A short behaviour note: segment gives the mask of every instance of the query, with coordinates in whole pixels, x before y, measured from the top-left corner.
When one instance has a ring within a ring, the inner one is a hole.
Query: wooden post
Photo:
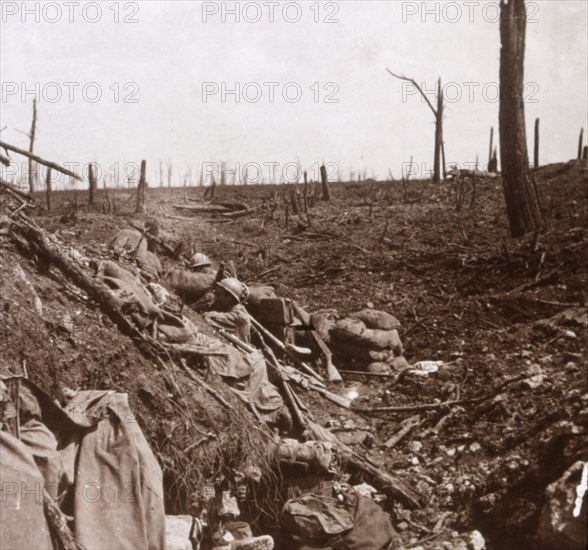
[[[536,170],[539,166],[539,142],[540,136],[539,132],[540,120],[538,117],[535,122],[535,134],[534,136],[535,140],[534,145],[534,167]]]
[[[33,100],[33,115],[31,128],[29,136],[30,139],[29,144],[29,153],[33,153],[36,129],[37,112],[36,105],[36,97]],[[30,156],[28,162],[29,190],[31,194],[34,192],[35,186],[35,170],[32,158]]]
[[[89,170],[88,174],[89,180],[89,187],[88,206],[94,205],[95,192],[97,184],[96,178],[96,174],[94,173],[93,164],[89,162]]]
[[[581,160],[583,151],[583,135],[584,129],[582,128],[579,136],[578,153],[578,160]]]
[[[49,168],[47,169],[46,182],[46,197],[47,211],[50,212],[51,210],[51,194],[52,190],[51,185],[51,169]]]
[[[145,178],[146,168],[146,161],[142,159],[140,170],[140,179],[137,188],[136,203],[135,214],[141,214],[145,213],[145,190],[146,182]]]
[[[328,180],[327,171],[324,164],[320,166],[320,171],[322,186],[322,201],[330,201],[330,192],[328,184]]]
[[[494,128],[492,127],[491,126],[490,135],[489,153],[488,160],[488,172],[490,172],[490,167],[492,163],[493,157],[493,146]]]

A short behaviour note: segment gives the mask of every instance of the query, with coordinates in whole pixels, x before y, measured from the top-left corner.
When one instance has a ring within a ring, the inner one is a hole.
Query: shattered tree
[[[37,116],[36,101],[36,97],[33,100],[33,114],[31,128],[29,135],[29,151],[32,155],[34,146],[36,129]],[[33,159],[29,156],[28,163],[29,190],[32,194],[35,190],[35,175],[36,171]]]
[[[499,111],[500,145],[502,179],[511,236],[516,238],[541,228],[543,221],[536,189],[530,175],[525,126],[525,116],[523,95],[524,81],[524,64],[526,21],[526,8],[523,0],[501,0],[500,32],[501,40],[500,75],[500,107]]]
[[[429,99],[415,80],[407,77],[403,75],[399,75],[394,73],[388,69],[386,69],[390,75],[398,79],[411,83],[421,95],[435,116],[435,135],[434,158],[434,164],[433,181],[438,184],[441,180],[441,164],[443,171],[443,177],[446,178],[445,152],[443,138],[443,124],[444,102],[443,91],[440,77],[437,83],[437,108],[434,107]]]

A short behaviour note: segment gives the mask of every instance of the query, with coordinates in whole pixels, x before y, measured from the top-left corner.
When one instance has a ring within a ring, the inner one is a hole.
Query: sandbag
[[[160,308],[155,302],[154,298],[137,277],[114,262],[110,261],[100,262],[98,269],[98,275],[112,289],[117,298],[123,302],[134,322],[141,328],[146,328],[151,321],[158,320],[158,336],[167,343],[179,343],[197,345],[201,345],[204,337],[198,330],[196,326],[185,317],[174,315]]]
[[[335,327],[337,319],[340,317],[335,309],[325,309],[312,313],[310,317],[311,323],[323,341],[330,342],[331,336],[331,330]]]
[[[367,372],[377,374],[391,374],[392,370],[390,366],[386,363],[380,362],[371,362],[367,368]]]
[[[353,529],[343,537],[342,546],[334,545],[334,550],[340,549],[351,550],[389,550],[401,547],[401,542],[399,537],[392,525],[389,515],[372,500],[368,498],[358,495],[349,495],[350,504],[355,499],[355,505],[353,519]]]
[[[337,535],[353,528],[353,519],[351,513],[347,510],[334,498],[310,494],[299,498],[291,499],[285,503],[282,513],[281,522],[282,528],[295,537],[308,541],[321,541],[333,535]]]
[[[373,362],[377,362],[388,363],[392,362],[395,356],[393,350],[368,350],[369,357]]]
[[[185,270],[174,270],[167,274],[164,281],[165,286],[169,289],[175,292],[186,300],[197,300],[203,297],[213,289],[215,278],[215,274],[211,273],[206,273],[192,272]]]
[[[360,347],[366,347],[372,349],[392,349],[396,354],[400,355],[404,352],[397,330],[390,330],[372,329],[366,328],[365,324],[360,319],[346,318],[336,322],[335,327],[330,331],[331,341],[338,342],[348,342]]]
[[[335,325],[330,332],[332,340],[354,342],[358,340],[366,329],[366,325],[360,319],[347,318],[336,321]]]
[[[327,442],[312,441],[300,442],[297,440],[288,438],[284,438],[279,441],[276,447],[274,454],[279,461],[285,463],[301,463],[313,468],[319,472],[330,474],[336,474],[340,464],[340,459],[338,451],[336,447],[333,443]]]
[[[278,297],[273,287],[268,285],[261,285],[253,284],[249,286],[250,293],[247,302],[250,305],[259,305],[262,300],[270,298],[276,298]]]
[[[389,515],[380,508],[373,500],[354,493],[346,493],[343,504],[332,498],[315,495],[306,495],[301,498],[289,500],[283,508],[281,520],[282,526],[292,537],[292,545],[287,547],[299,550],[313,550],[326,547],[332,550],[387,550],[400,547],[400,540],[391,523]]]
[[[261,312],[261,304],[262,300],[270,298],[276,298],[278,297],[273,287],[268,285],[251,284],[249,287],[249,296],[247,300],[246,307],[250,314],[259,319]]]
[[[99,263],[97,276],[103,280],[110,288],[114,289],[118,298],[128,304],[136,306],[138,311],[133,311],[131,314],[136,323],[140,324],[146,320],[145,318],[163,318],[163,313],[159,307],[155,304],[151,295],[145,288],[137,277],[111,260]]]
[[[142,238],[142,234],[138,231],[133,229],[123,229],[110,241],[108,248],[117,255],[128,255],[136,253],[137,257],[142,256],[148,251],[148,243],[146,238]]]
[[[156,254],[147,250],[142,256],[138,256],[137,260],[142,270],[147,277],[152,280],[158,280],[162,273],[163,269],[162,264],[160,260]]]
[[[403,346],[397,330],[366,329],[362,334],[362,338],[358,341],[358,345],[378,349],[392,349],[396,354],[401,355],[403,352]]]
[[[397,372],[407,369],[411,368],[411,366],[403,355],[401,355],[393,358],[393,360],[389,363],[392,369]]]
[[[351,316],[362,321],[367,328],[374,329],[390,330],[399,329],[401,325],[398,319],[389,313],[382,311],[370,309],[365,309],[358,312],[351,314]]]

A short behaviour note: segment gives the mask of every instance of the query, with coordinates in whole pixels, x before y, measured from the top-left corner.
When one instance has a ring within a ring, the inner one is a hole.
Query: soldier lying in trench
[[[277,427],[281,430],[287,432],[291,429],[292,421],[281,395],[275,386],[269,381],[266,362],[262,353],[249,345],[251,338],[251,324],[249,314],[243,304],[249,296],[249,288],[239,280],[231,277],[223,279],[215,284],[212,310],[204,314],[205,319],[236,337],[243,344],[240,365],[247,365],[250,369],[247,376],[240,379],[233,377],[227,369],[226,359],[216,356],[209,359],[211,369],[226,377],[234,390],[244,401],[252,405],[254,411],[269,424]]]
[[[165,286],[179,296],[193,309],[200,312],[210,309],[214,301],[214,283],[226,277],[236,277],[236,270],[233,262],[223,265],[218,264],[202,252],[197,252],[191,257],[188,269],[175,269],[166,274],[164,281]]]
[[[149,280],[155,281],[159,279],[163,271],[161,262],[156,254],[150,249],[147,237],[149,234],[157,231],[157,227],[154,222],[150,223],[148,222],[143,233],[134,229],[123,229],[111,240],[108,246],[115,259],[126,258],[136,262],[141,269],[145,277]]]

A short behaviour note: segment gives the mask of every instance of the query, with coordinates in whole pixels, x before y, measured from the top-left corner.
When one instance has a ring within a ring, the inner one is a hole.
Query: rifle
[[[301,353],[303,349],[287,345],[266,329],[256,320],[250,315],[248,315],[253,326],[273,343],[291,359],[294,363],[298,365],[310,375],[321,383],[324,379],[319,374],[306,363],[300,360],[297,353]]]
[[[279,362],[272,349],[267,344],[260,333],[256,331],[270,365],[277,371],[280,385],[283,392],[283,396],[287,406],[297,427],[301,432],[305,430],[307,423],[303,413],[298,405],[298,401],[289,383],[288,375],[284,373]]]
[[[332,362],[332,354],[328,347],[313,327],[310,333],[312,338],[320,350],[324,357],[328,380],[330,382],[342,382],[342,376]],[[309,314],[295,302],[291,302],[296,314],[300,319],[303,324],[308,325],[310,324],[311,319]]]
[[[222,336],[231,343],[238,347],[240,349],[249,353],[256,351],[255,347],[241,340],[235,335],[225,329],[212,320],[208,319],[207,318],[207,322]]]

